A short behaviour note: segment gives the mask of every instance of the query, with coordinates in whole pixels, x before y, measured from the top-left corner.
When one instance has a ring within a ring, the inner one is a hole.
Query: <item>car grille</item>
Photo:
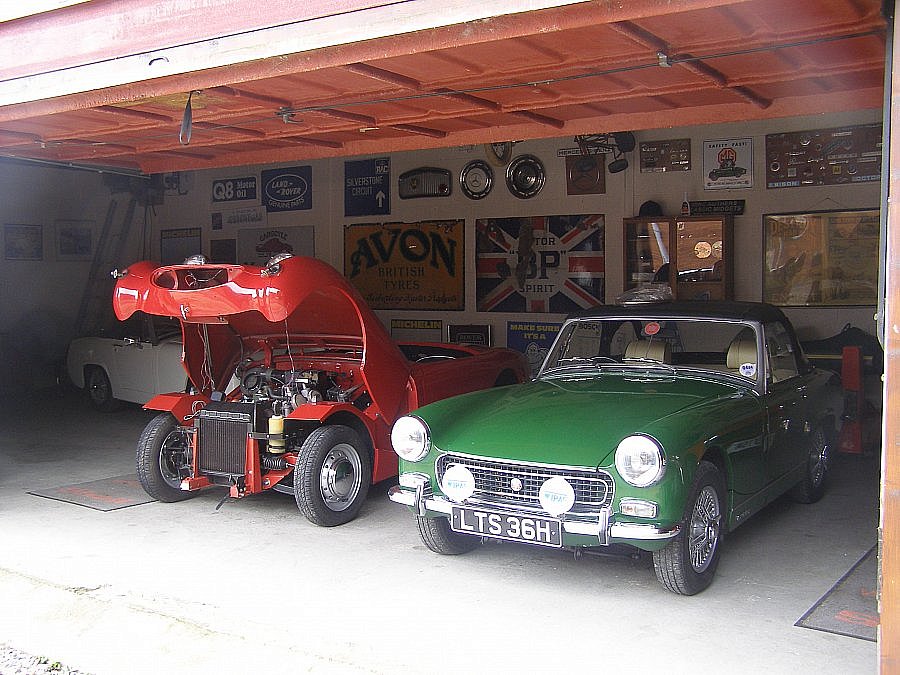
[[[522,464],[511,462],[490,460],[452,453],[441,454],[436,463],[436,473],[439,483],[448,468],[455,464],[465,465],[475,477],[475,492],[470,500],[487,502],[499,505],[541,511],[539,492],[541,485],[549,478],[556,476],[564,477],[573,487],[575,494],[575,504],[570,513],[583,514],[593,514],[611,506],[615,490],[614,480],[610,474],[601,470],[562,467],[536,464]],[[518,491],[512,490],[511,481],[515,478],[521,479],[523,487]]]
[[[198,414],[199,450],[199,469],[202,474],[245,475],[246,444],[249,432],[254,429],[255,407],[251,404],[229,403],[218,403],[212,402]]]

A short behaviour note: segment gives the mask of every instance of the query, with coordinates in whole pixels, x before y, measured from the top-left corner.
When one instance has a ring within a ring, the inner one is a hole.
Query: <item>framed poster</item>
[[[4,257],[8,260],[43,260],[43,234],[41,225],[16,224],[5,224],[4,229]]]
[[[439,319],[391,319],[390,330],[392,338],[399,342],[442,342],[443,322]]]
[[[263,265],[274,255],[284,253],[313,257],[315,256],[315,229],[312,225],[280,228],[268,228],[242,229],[238,231],[237,248],[238,261],[242,264]]]
[[[228,239],[214,239],[210,240],[210,262],[216,263],[235,264],[237,260],[236,253],[236,240],[232,238]]]
[[[463,253],[464,249],[464,220],[459,220],[406,223],[378,223],[346,225],[344,231],[344,274],[362,294],[369,306],[375,309],[446,310],[463,310],[465,301]]]
[[[877,181],[881,179],[882,159],[882,123],[875,124],[771,134],[766,136],[766,187],[770,189],[789,187],[832,185]]]
[[[640,173],[650,173],[680,171],[691,171],[691,138],[682,138],[643,142],[639,144]]]
[[[605,282],[604,215],[561,215],[547,216],[477,219],[476,224],[476,282],[477,312],[528,312],[565,313],[604,304]]]
[[[751,188],[753,184],[753,167],[752,138],[742,138],[704,141],[703,157],[704,189],[708,190],[746,188]]]
[[[879,235],[879,209],[859,209],[802,213],[765,214],[763,223],[765,259],[763,267],[763,301],[782,306],[877,305]]]
[[[93,256],[93,241],[94,221],[86,220],[57,220],[55,224],[56,236],[56,256],[58,261],[82,261],[91,260]]]
[[[491,338],[491,325],[487,324],[450,324],[448,327],[448,339],[449,343],[475,345],[488,347],[492,345]]]

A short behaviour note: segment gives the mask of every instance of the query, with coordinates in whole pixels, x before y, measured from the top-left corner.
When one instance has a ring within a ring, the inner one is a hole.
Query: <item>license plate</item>
[[[453,507],[451,515],[451,528],[457,532],[494,538],[528,543],[552,547],[562,547],[561,522],[557,520],[457,507]]]

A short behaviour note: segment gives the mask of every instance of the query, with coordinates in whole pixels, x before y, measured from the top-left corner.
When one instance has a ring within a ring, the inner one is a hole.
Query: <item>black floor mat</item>
[[[875,642],[877,628],[880,620],[877,607],[877,561],[876,548],[873,547],[808,611],[794,625]]]
[[[132,474],[127,474],[103,479],[58,487],[35,490],[28,490],[29,494],[75,504],[103,511],[109,511],[155,501],[142,488],[136,476]]]

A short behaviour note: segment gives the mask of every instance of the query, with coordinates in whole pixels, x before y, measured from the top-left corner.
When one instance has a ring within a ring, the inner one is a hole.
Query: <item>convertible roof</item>
[[[765,303],[725,301],[672,301],[653,303],[653,302],[624,305],[607,305],[580,311],[570,315],[570,318],[592,318],[623,317],[648,318],[717,318],[733,320],[762,322],[783,321],[787,318],[779,308]]]

